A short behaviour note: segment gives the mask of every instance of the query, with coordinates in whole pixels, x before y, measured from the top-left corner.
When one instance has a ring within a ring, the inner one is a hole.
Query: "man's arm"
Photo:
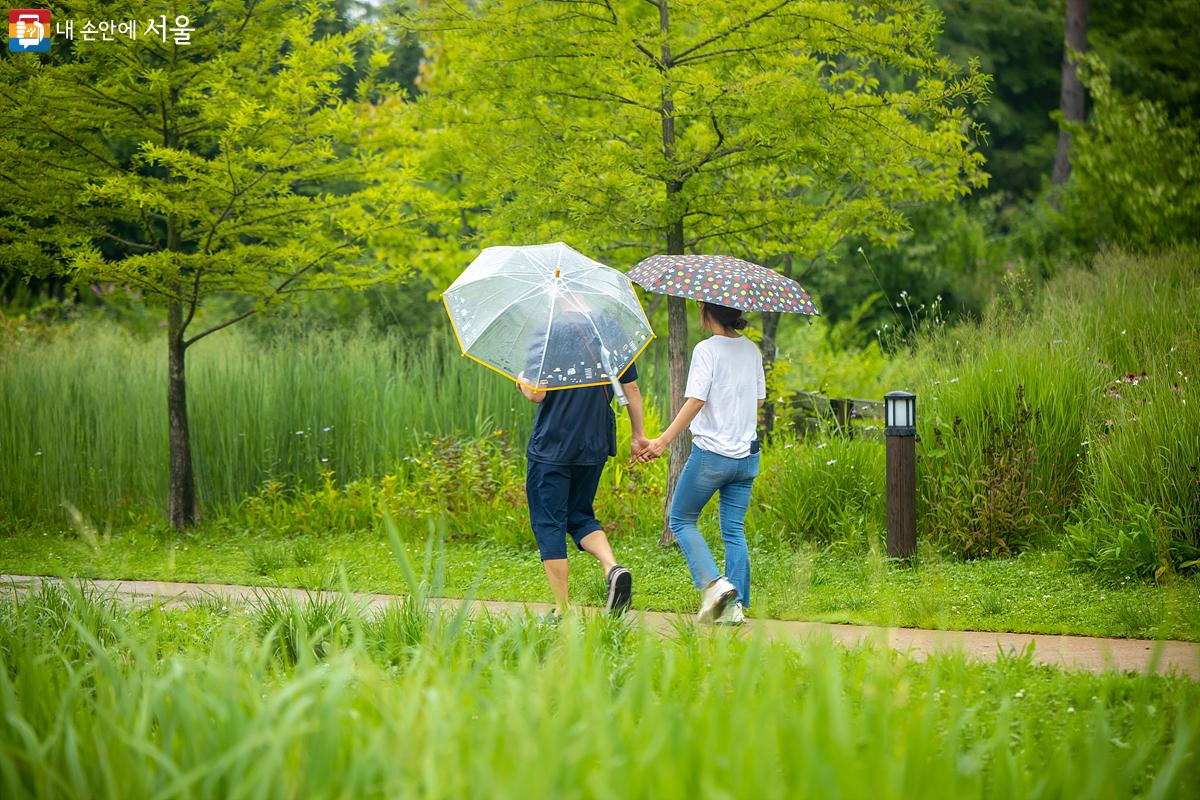
[[[622,384],[628,401],[627,410],[630,418],[632,439],[631,448],[631,458],[637,458],[644,449],[648,441],[645,436],[643,399],[636,380]]]
[[[531,389],[523,382],[524,378],[524,372],[520,372],[516,383],[518,388],[527,400],[536,404],[541,403],[546,394],[546,391],[536,391]]]

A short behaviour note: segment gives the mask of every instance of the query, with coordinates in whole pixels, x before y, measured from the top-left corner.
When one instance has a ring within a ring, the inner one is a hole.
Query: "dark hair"
[[[718,323],[727,330],[741,330],[747,327],[748,323],[742,316],[742,310],[706,302],[701,302],[702,314]]]

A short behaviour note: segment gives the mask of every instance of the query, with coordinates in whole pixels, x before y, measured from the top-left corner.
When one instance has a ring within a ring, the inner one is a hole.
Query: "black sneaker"
[[[608,593],[605,610],[615,616],[620,616],[630,607],[632,592],[632,576],[629,570],[616,564],[609,572],[607,577]]]

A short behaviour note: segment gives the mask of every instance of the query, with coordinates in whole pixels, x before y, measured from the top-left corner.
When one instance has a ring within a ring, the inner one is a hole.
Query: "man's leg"
[[[556,606],[561,615],[568,610],[568,562],[566,558],[543,560],[543,565],[555,600]]]
[[[610,545],[603,530],[595,530],[581,538],[579,542],[580,548],[595,557],[600,563],[606,576],[612,568],[617,563]]]
[[[567,515],[570,477],[569,468],[533,461],[527,461],[526,493],[531,525],[551,590],[560,613],[566,612],[568,605],[568,565],[566,549]]]
[[[632,594],[632,575],[628,570],[618,565],[606,535],[594,514],[594,498],[602,475],[604,464],[572,466],[572,481],[570,497],[568,504],[568,529],[579,549],[589,553],[600,562],[607,584],[606,610],[617,615],[623,614],[630,607]]]

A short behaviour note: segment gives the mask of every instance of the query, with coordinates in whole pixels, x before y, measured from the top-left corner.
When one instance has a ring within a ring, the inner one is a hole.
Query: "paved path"
[[[771,638],[794,641],[821,634],[848,645],[874,641],[919,658],[941,651],[958,650],[975,659],[995,659],[999,653],[1021,653],[1028,645],[1034,644],[1033,661],[1067,669],[1101,672],[1108,670],[1145,671],[1150,668],[1162,674],[1172,673],[1200,680],[1200,643],[1036,634],[932,630],[757,619],[749,622],[748,629],[762,631]],[[158,599],[167,604],[182,604],[191,599],[213,597],[242,600],[253,598],[256,587],[240,585],[183,583],[150,581],[90,580],[91,586],[131,599]],[[474,609],[506,613],[546,613],[549,604],[493,601],[472,601]],[[0,575],[0,588],[28,588],[58,579],[32,576]],[[660,612],[639,612],[642,621],[657,630],[670,631],[680,615]],[[388,604],[403,601],[402,595],[354,594],[368,609],[378,609]],[[447,608],[460,608],[462,600],[440,599],[436,602]],[[303,589],[272,590],[303,597],[306,593]]]

